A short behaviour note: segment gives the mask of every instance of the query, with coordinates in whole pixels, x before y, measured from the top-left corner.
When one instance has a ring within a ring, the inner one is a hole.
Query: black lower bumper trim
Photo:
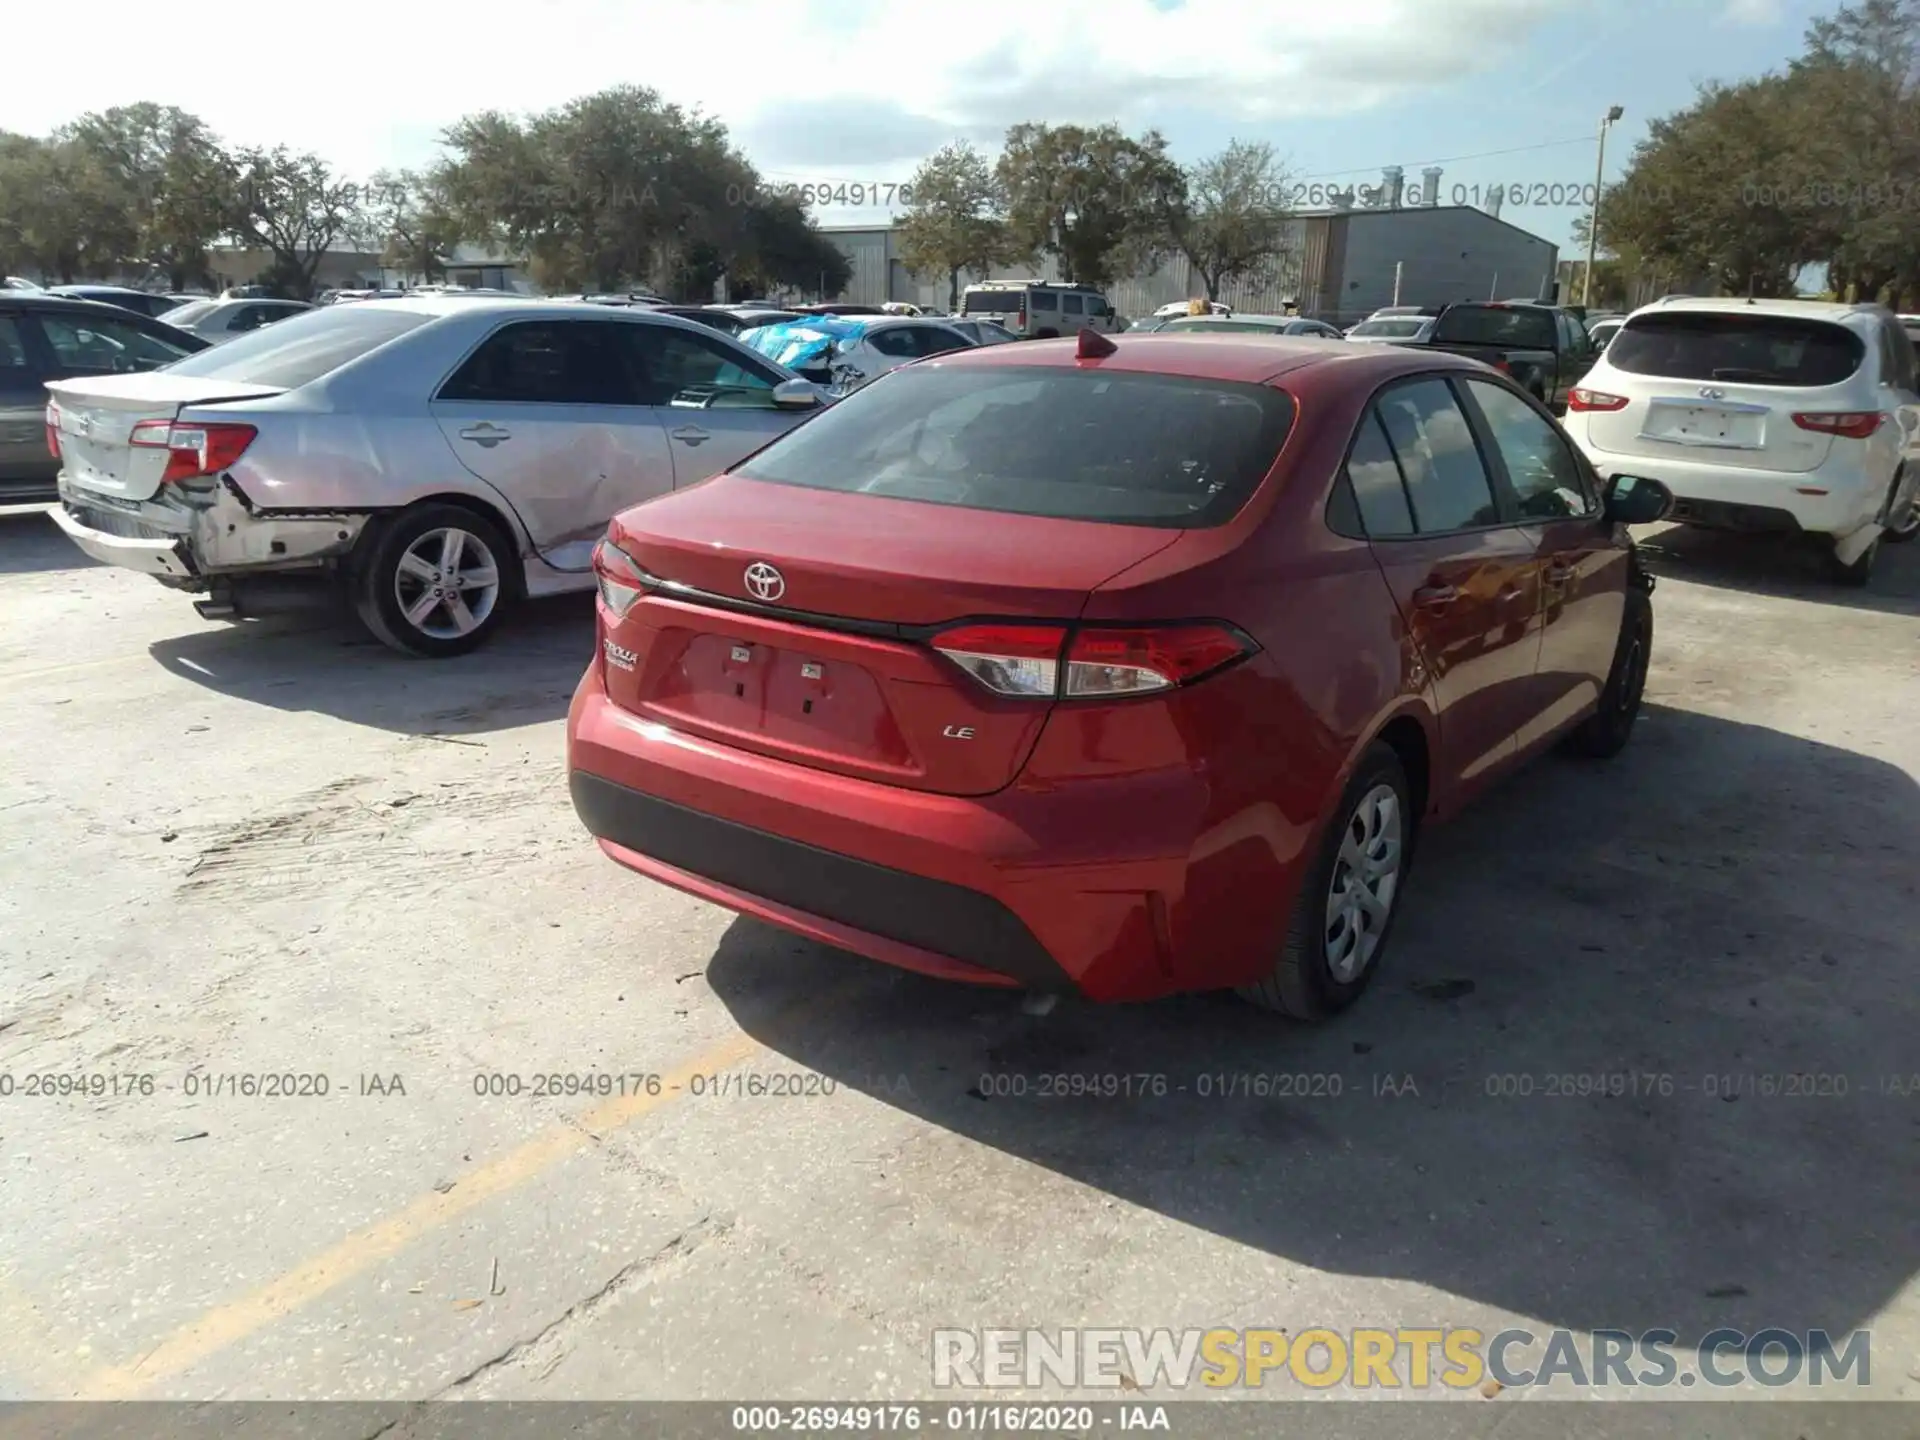
[[[1780,508],[1720,501],[1676,499],[1667,518],[1674,521],[1699,527],[1750,533],[1793,533],[1801,529],[1798,519],[1791,511]]]
[[[766,900],[1012,978],[1037,991],[1071,990],[1070,980],[1022,921],[996,899],[968,888],[881,866],[689,809],[576,769],[570,773],[570,790],[577,813],[591,834],[692,874]]]

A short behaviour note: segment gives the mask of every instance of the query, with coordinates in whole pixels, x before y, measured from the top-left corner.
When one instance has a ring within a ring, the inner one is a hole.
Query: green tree
[[[1204,282],[1209,301],[1217,299],[1223,286],[1262,273],[1286,247],[1291,217],[1284,203],[1291,179],[1270,144],[1233,141],[1222,151],[1185,171],[1185,202],[1174,214],[1172,233],[1175,241]]]
[[[336,175],[318,155],[292,153],[284,147],[240,151],[236,156],[236,198],[232,228],[253,245],[271,252],[270,266],[260,282],[277,291],[302,300],[310,297],[321,258],[338,243],[358,233],[363,226],[360,188]]]
[[[8,265],[35,271],[66,284],[79,279],[110,278],[131,262],[138,247],[138,235],[126,197],[96,155],[63,131],[50,138],[0,135],[0,241],[14,257]]]
[[[1167,154],[1165,138],[1152,130],[1136,140],[1111,123],[1094,128],[1025,123],[1010,128],[995,172],[1006,201],[1011,241],[1020,252],[1052,254],[1065,280],[1091,284],[1109,284],[1121,269],[1148,263],[1171,247],[1173,223],[1184,200],[1184,176]]]
[[[799,289],[831,300],[842,293],[852,278],[852,265],[846,254],[820,231],[801,205],[788,197],[761,193],[744,208],[742,237],[737,260],[729,268],[729,280],[738,279],[746,290]]]
[[[494,111],[466,117],[444,133],[451,156],[435,177],[451,211],[468,237],[501,242],[532,259],[536,273],[558,286],[612,290],[665,273],[685,277],[707,269],[741,244],[756,176],[717,121],[663,102],[655,90],[621,85],[523,121]]]
[[[989,160],[969,143],[955,141],[921,163],[911,180],[912,202],[895,228],[903,263],[915,274],[945,277],[949,283],[949,308],[958,309],[960,275],[963,270],[985,276],[995,264],[1014,264],[1019,257],[1002,214],[1002,194]]]
[[[163,272],[173,288],[209,277],[208,250],[231,225],[235,199],[233,164],[210,129],[198,117],[177,108],[144,102],[84,116],[64,134],[88,159],[115,204],[124,206],[130,264]]]
[[[380,171],[371,178],[362,200],[358,239],[368,249],[379,252],[382,266],[438,282],[445,274],[445,257],[460,240],[460,227],[432,177],[411,171]]]

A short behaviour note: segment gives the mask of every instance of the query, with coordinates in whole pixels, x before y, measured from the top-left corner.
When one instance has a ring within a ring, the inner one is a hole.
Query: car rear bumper
[[[1832,462],[1813,471],[1795,473],[1742,468],[1736,465],[1628,455],[1582,447],[1603,483],[1620,473],[1660,480],[1675,496],[1674,520],[1709,528],[1807,532],[1845,536],[1873,519],[1884,501],[1888,475],[1874,480],[1858,463]]]
[[[1142,1000],[1195,985],[1179,975],[1167,915],[1185,883],[1201,797],[1171,798],[1165,776],[1086,786],[1087,794],[1010,789],[988,797],[955,797],[889,786],[770,758],[707,741],[637,717],[608,700],[597,662],[585,674],[572,703],[568,729],[570,788],[579,818],[610,857],[639,872],[724,906],[866,957],[943,978],[988,985],[1077,991],[1099,1001]],[[1123,827],[1112,823],[1117,810],[1133,818]],[[1176,783],[1202,788],[1197,776]]]
[[[99,562],[149,574],[179,588],[201,589],[214,577],[317,569],[349,551],[367,520],[365,515],[284,516],[257,512],[231,483],[192,493],[168,487],[144,502],[104,495],[75,484],[62,475],[56,508],[51,512],[57,525],[83,552]]]

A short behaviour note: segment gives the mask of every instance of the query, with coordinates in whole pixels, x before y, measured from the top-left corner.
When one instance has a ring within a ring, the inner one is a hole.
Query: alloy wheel
[[[491,549],[480,536],[455,526],[426,531],[411,542],[399,558],[394,575],[394,594],[405,621],[422,634],[441,641],[466,637],[485,623],[499,600],[502,582],[500,567]]]
[[[1341,985],[1353,983],[1371,964],[1386,929],[1397,893],[1404,853],[1402,804],[1396,789],[1384,782],[1369,789],[1349,815],[1329,886],[1324,933],[1325,958],[1332,978]]]

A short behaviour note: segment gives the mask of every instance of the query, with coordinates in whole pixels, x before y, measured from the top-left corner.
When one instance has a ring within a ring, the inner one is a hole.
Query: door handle
[[[1450,604],[1459,598],[1460,590],[1450,585],[1427,585],[1415,590],[1412,597],[1415,604],[1427,608],[1440,608]]]
[[[510,438],[510,431],[484,423],[478,426],[469,427],[459,432],[460,438],[490,448]]]
[[[1575,576],[1576,568],[1572,564],[1562,561],[1555,561],[1550,564],[1545,572],[1545,578],[1548,583],[1556,585],[1564,584]]]
[[[711,437],[709,432],[694,426],[684,426],[670,433],[673,438],[691,447],[699,445]]]

